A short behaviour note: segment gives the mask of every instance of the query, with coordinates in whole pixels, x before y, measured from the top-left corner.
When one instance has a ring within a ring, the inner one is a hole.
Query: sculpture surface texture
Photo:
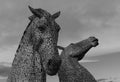
[[[24,32],[22,37],[18,48],[16,52],[15,57],[13,61],[11,70],[7,80],[7,82],[46,82],[46,73],[49,75],[54,75],[58,72],[60,64],[61,64],[61,58],[59,57],[58,50],[56,46],[57,46],[58,36],[60,28],[60,27],[55,21],[55,20],[58,16],[59,18],[60,12],[58,12],[52,15],[46,11],[42,9],[35,9],[29,6],[29,8],[33,15],[29,17],[30,21],[30,22]]]
[[[85,55],[92,47],[96,47],[98,44],[98,39],[97,39],[94,37],[89,37],[89,38],[84,40],[77,43],[72,43],[66,47],[65,48],[58,46],[58,48],[63,50],[60,56],[61,56],[62,62],[62,64],[61,65],[58,73],[59,79],[60,82],[97,82],[90,72],[84,67],[81,65],[80,64],[78,61],[82,59]]]

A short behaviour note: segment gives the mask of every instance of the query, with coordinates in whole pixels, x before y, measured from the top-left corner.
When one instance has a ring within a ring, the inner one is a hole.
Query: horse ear
[[[38,17],[41,17],[39,11],[38,13],[37,9],[35,9],[30,6],[28,6],[30,10],[33,14],[34,15]]]
[[[59,17],[61,12],[59,10],[58,12],[52,15],[52,19],[55,19]]]

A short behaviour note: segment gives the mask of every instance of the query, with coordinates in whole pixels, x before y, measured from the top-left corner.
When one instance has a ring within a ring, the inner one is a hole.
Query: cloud
[[[119,72],[120,66],[119,65],[120,59],[119,61],[120,55],[120,51],[118,52],[113,52],[106,54],[104,54],[97,56],[86,57],[83,59],[88,60],[100,60],[98,62],[90,63],[82,63],[82,65],[86,67],[90,72],[91,70],[91,74],[92,72],[96,78],[100,78],[115,77],[119,77],[120,76]]]
[[[2,78],[3,80],[2,76],[3,78],[4,76],[4,80],[8,75],[10,71],[11,67],[3,66],[5,65],[0,65],[0,78]]]
[[[119,82],[120,80],[120,78],[118,77],[108,77],[110,78],[106,78],[98,79],[97,82]]]
[[[101,18],[101,17],[105,19],[106,18],[112,17],[113,15],[115,15],[116,10],[115,9],[116,2],[112,0],[92,0],[87,4],[87,6],[85,7],[86,8],[86,13],[83,15],[88,17],[93,17],[93,18]],[[106,17],[104,18],[104,17]]]
[[[1,49],[6,46],[10,48],[11,47],[19,45],[19,42],[21,38],[23,32],[27,25],[29,21],[27,17],[31,15],[32,14],[29,10],[27,6],[30,5],[35,8],[42,8],[49,11],[52,14],[59,10],[61,11],[61,16],[56,20],[57,22],[61,27],[60,35],[59,40],[59,45],[66,46],[71,43],[77,42],[84,39],[88,38],[90,36],[96,36],[99,40],[100,45],[97,47],[89,51],[88,54],[93,54],[106,53],[110,51],[118,51],[119,46],[120,48],[119,40],[120,40],[119,36],[120,34],[119,30],[120,23],[119,25],[120,19],[120,5],[119,7],[120,1],[118,0],[73,0],[48,0],[23,0],[3,0],[5,1],[0,1],[0,43]],[[9,52],[14,50],[11,50],[11,49],[7,51]],[[10,53],[12,54],[14,52]]]
[[[15,45],[11,46],[6,46],[0,47],[0,53],[1,51],[0,56],[0,62],[7,62],[5,61],[9,62],[12,62],[15,54],[16,49],[17,51],[17,46]]]
[[[108,76],[114,72],[112,68],[111,69],[111,64],[110,62],[104,63],[108,60],[104,60],[102,63],[101,61],[104,57],[100,59],[95,58],[95,59],[90,58],[97,55],[107,55],[104,53],[118,52],[120,48],[120,42],[119,44],[120,38],[119,39],[120,31],[119,33],[120,27],[120,0],[0,0],[0,53],[0,61],[4,61],[12,62],[14,57],[14,55],[22,35],[22,34],[26,27],[29,21],[27,17],[31,15],[32,14],[29,10],[27,6],[30,5],[35,8],[42,8],[49,11],[52,14],[60,10],[61,12],[61,16],[57,19],[56,20],[57,22],[61,27],[60,35],[59,40],[59,45],[66,46],[70,44],[70,43],[74,43],[80,41],[89,37],[89,36],[93,36],[98,37],[100,45],[96,47],[91,49],[86,55],[85,59],[81,61],[83,65],[84,64],[90,65],[88,67],[93,74],[94,75],[99,77],[102,76],[106,76],[105,72],[108,71]],[[0,71],[0,74],[4,74],[5,71],[3,67],[3,72]],[[115,57],[114,64],[116,68],[116,61],[115,63],[116,58]],[[94,65],[93,63],[89,63],[90,62],[94,62]],[[51,82],[54,80],[52,79],[51,78]],[[84,62],[88,62],[89,64],[88,64]],[[109,59],[111,58],[105,57]],[[120,57],[115,56],[118,58]],[[87,57],[90,56],[92,56],[91,57]],[[119,62],[118,59],[117,62]],[[108,68],[105,67],[107,66]],[[105,70],[100,70],[103,69]],[[112,70],[113,72],[110,71]]]
[[[25,4],[25,1],[13,0],[3,0],[5,1],[0,1],[0,46],[4,46],[5,44],[5,46],[18,44],[18,40],[20,40],[19,36],[20,37],[21,37],[23,30],[26,28],[27,24],[28,21],[26,15],[27,17],[27,8]]]
[[[95,62],[99,62],[99,60],[86,60],[82,59],[84,60],[80,60],[79,63],[89,63],[92,62],[90,63]]]
[[[10,71],[10,67],[4,67],[0,68],[0,76],[7,77]]]

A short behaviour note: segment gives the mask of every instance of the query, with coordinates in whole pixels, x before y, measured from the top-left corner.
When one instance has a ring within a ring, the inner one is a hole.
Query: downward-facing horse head
[[[50,75],[55,75],[57,72],[61,63],[61,60],[58,54],[58,52],[57,47],[56,49],[58,39],[58,35],[60,28],[60,27],[55,21],[55,20],[60,14],[60,12],[58,12],[52,15],[46,11],[42,9],[35,9],[29,6],[29,8],[33,15],[29,17],[30,21],[30,22],[25,30],[21,40],[18,48],[16,52],[15,57],[12,64],[12,68],[10,74],[8,78],[8,82],[45,82],[46,80],[46,73]]]

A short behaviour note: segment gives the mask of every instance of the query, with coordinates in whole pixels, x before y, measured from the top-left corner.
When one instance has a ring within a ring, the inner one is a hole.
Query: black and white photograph
[[[0,82],[120,82],[120,0],[0,0]]]

